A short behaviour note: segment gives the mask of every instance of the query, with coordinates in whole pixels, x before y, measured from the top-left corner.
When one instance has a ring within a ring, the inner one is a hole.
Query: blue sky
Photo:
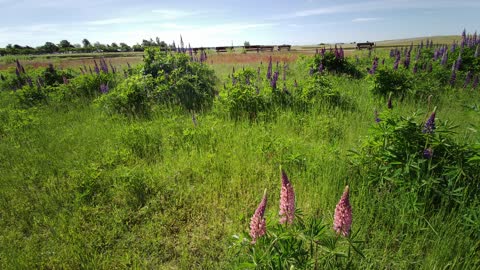
[[[249,0],[219,1],[209,0],[205,1],[185,0],[178,1],[110,0],[85,1],[73,0],[0,0],[0,48],[10,44],[38,46],[48,41],[56,43],[63,39],[68,39],[72,44],[81,43],[82,38],[87,38],[92,43],[98,41],[102,43],[123,42],[132,45],[144,39],[159,37],[167,42],[178,41],[181,34],[185,42],[197,46],[241,45],[246,40],[253,44],[315,44],[323,42],[343,42],[391,39],[424,36],[459,34],[465,28],[470,32],[480,29],[480,0],[459,0],[455,1],[435,0],[371,0],[357,1],[291,0],[263,1]]]

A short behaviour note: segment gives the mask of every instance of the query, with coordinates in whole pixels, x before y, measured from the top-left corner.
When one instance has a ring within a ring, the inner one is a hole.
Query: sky
[[[186,44],[190,43],[192,47],[211,46],[243,45],[244,41],[248,41],[252,44],[281,44],[306,45],[322,43],[374,41],[436,35],[458,35],[465,29],[472,33],[480,28],[480,0],[364,0],[360,1],[346,0],[329,1],[319,0],[283,0],[269,1],[247,0],[226,0],[222,1],[210,0],[153,1],[141,0],[98,0],[94,1],[82,0],[0,0],[0,48],[10,44],[41,46],[48,41],[58,44],[63,38],[74,44],[80,44],[85,37],[92,43],[98,42],[105,44],[125,42],[131,46],[144,40],[158,37],[168,43],[174,41],[178,44],[181,35]]]

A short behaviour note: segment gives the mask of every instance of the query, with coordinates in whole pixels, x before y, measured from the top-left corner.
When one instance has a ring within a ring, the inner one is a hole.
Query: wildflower
[[[436,108],[434,108],[434,110],[430,116],[425,124],[422,132],[426,134],[433,134],[433,133],[436,128],[435,124]]]
[[[472,71],[469,71],[466,76],[465,82],[464,83],[463,88],[465,88],[469,85],[467,84],[470,84],[472,77]]]
[[[461,55],[460,53],[455,63],[455,71],[458,71],[461,65],[462,59]]]
[[[295,210],[295,196],[293,188],[284,170],[280,173],[282,174],[282,183],[280,201],[280,209],[279,213],[280,217],[280,223],[283,224],[285,223],[292,224],[294,218]]]
[[[445,65],[447,64],[448,56],[448,51],[445,51],[442,57],[441,64],[441,65]]]
[[[426,159],[431,159],[433,156],[433,150],[432,148],[428,148],[424,150],[423,153],[423,157]]]
[[[250,235],[252,239],[251,244],[255,244],[258,238],[266,234],[266,221],[264,217],[264,215],[267,203],[266,189],[265,188],[264,194],[262,200],[255,211],[255,212],[251,219],[250,226]]]
[[[108,84],[106,84],[102,83],[100,86],[100,91],[103,95],[104,94],[108,93],[109,89]]]
[[[349,189],[348,184],[345,188],[340,200],[336,206],[334,216],[334,224],[333,228],[337,234],[341,234],[346,237],[349,236],[352,222],[352,211],[351,206],[349,200]]]
[[[473,83],[472,86],[473,89],[476,89],[479,84],[479,75],[477,75],[477,77],[476,75]]]
[[[379,118],[379,114],[377,110],[378,109],[375,109],[374,114],[375,118],[375,122],[377,123],[381,122],[381,119]]]

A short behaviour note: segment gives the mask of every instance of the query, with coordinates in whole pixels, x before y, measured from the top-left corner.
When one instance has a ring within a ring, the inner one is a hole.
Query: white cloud
[[[135,18],[112,18],[110,19],[98,20],[86,22],[85,24],[90,25],[104,25],[121,24],[130,23],[139,22],[139,20]]]
[[[363,22],[378,21],[383,20],[383,18],[380,18],[370,17],[368,18],[356,18],[351,21],[354,22]]]
[[[427,9],[444,8],[463,8],[467,7],[474,8],[480,8],[480,1],[474,1],[470,0],[462,1],[432,0],[412,1],[414,0],[393,0],[389,1],[383,0],[385,1],[374,1],[354,3],[344,4],[298,11],[289,14],[285,14],[274,17],[273,19],[289,19],[293,18],[314,16],[331,14],[348,13],[353,13],[374,11],[383,10]]]
[[[156,10],[152,10],[152,12],[159,15],[161,19],[172,20],[174,20],[180,18],[189,17],[195,15],[203,13],[201,12],[195,12],[179,10],[172,10],[162,9],[158,9]]]

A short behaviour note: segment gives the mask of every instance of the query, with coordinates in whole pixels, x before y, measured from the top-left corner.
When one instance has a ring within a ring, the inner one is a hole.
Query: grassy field
[[[327,231],[332,233],[333,212],[345,185],[350,185],[353,214],[353,230],[362,242],[360,246],[364,256],[352,255],[353,269],[478,269],[480,265],[480,251],[478,198],[471,202],[472,206],[462,205],[451,211],[445,206],[430,210],[415,192],[388,192],[383,189],[370,189],[365,178],[353,164],[352,152],[361,151],[375,124],[374,110],[388,112],[386,99],[371,94],[375,83],[371,77],[359,78],[335,74],[324,75],[331,81],[333,89],[350,99],[354,107],[347,109],[320,102],[305,112],[275,107],[262,119],[231,119],[223,102],[228,96],[222,85],[231,83],[231,70],[260,69],[264,78],[270,54],[248,54],[210,55],[206,63],[217,75],[216,89],[220,92],[211,109],[195,113],[195,122],[191,113],[174,106],[156,106],[149,118],[107,114],[95,101],[80,99],[68,102],[53,102],[28,108],[21,106],[15,92],[5,89],[0,92],[0,172],[0,269],[123,269],[128,268],[151,269],[236,269],[244,255],[238,256],[232,245],[235,235],[248,232],[249,221],[266,187],[268,191],[267,228],[277,223],[280,186],[279,166],[286,170],[295,189],[297,207],[306,216],[316,216],[327,224]],[[436,92],[430,105],[426,96],[413,96],[392,100],[394,114],[407,116],[417,113],[416,122],[424,122],[434,104],[439,126],[450,123],[456,124],[453,142],[474,145],[480,142],[479,91],[459,88]],[[273,53],[273,62],[288,63],[288,82],[308,80],[307,58],[291,53]],[[113,65],[141,64],[141,56],[112,58]],[[92,59],[71,59],[54,63],[58,67],[74,67]],[[28,70],[45,66],[52,59],[32,60],[25,61]],[[372,63],[365,52],[360,52],[361,62],[356,64],[363,70]],[[392,64],[387,51],[377,50],[375,54]]]

